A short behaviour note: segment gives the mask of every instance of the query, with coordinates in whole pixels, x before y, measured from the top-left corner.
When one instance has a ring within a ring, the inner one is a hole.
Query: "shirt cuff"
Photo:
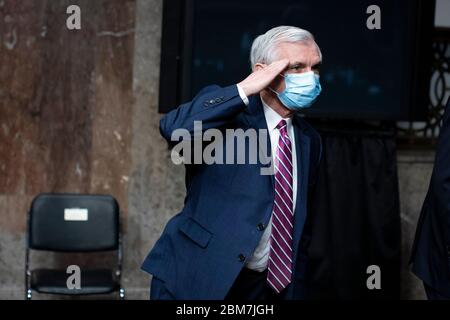
[[[246,106],[248,106],[249,102],[248,98],[244,91],[238,83],[237,86],[237,87],[239,95],[243,101]]]

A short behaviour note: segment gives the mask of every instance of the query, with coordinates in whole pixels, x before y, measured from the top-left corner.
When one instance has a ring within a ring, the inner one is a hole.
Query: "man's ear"
[[[268,65],[261,63],[255,63],[255,65],[253,67],[253,71],[257,71],[262,69]]]

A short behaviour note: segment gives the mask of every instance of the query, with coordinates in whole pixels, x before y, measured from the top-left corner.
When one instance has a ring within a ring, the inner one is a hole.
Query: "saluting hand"
[[[289,59],[284,59],[273,62],[269,65],[265,66],[260,69],[256,70],[250,74],[247,78],[240,82],[239,85],[243,90],[247,96],[250,96],[258,93],[267,87],[275,78],[278,75],[284,70],[286,69],[289,63]]]

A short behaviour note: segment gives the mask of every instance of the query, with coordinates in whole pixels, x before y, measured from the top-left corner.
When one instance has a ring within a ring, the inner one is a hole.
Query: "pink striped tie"
[[[278,293],[288,286],[291,281],[292,271],[292,245],[293,223],[293,202],[292,151],[291,142],[287,130],[287,125],[285,120],[281,120],[276,128],[280,130],[280,136],[275,161],[275,194],[272,218],[272,229],[270,245],[267,280],[269,285]]]

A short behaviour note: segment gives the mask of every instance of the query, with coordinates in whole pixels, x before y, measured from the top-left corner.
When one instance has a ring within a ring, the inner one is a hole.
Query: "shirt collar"
[[[283,119],[287,122],[287,127],[290,127],[292,123],[292,118],[284,118],[271,108],[261,97],[261,101],[263,106],[265,116],[268,129],[270,132],[274,130],[281,120]]]

